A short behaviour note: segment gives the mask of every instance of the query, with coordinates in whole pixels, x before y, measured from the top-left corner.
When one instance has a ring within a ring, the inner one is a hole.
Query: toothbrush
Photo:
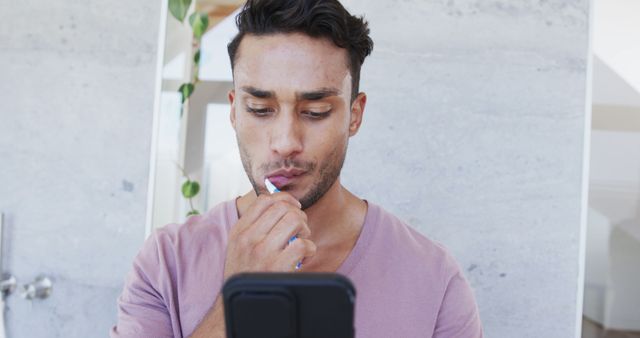
[[[268,178],[265,178],[265,183],[266,187],[270,194],[273,194],[280,191],[277,187],[270,182]],[[288,240],[288,245],[289,245],[299,237],[295,235]],[[300,260],[296,265],[295,270],[299,270],[302,266],[302,262]]]

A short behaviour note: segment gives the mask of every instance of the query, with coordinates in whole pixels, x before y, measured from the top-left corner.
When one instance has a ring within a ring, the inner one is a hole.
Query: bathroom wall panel
[[[351,0],[343,2],[349,9],[368,18],[375,45],[374,51],[363,67],[361,87],[369,96],[362,129],[351,141],[343,176],[346,185],[362,196],[387,208],[429,237],[442,243],[452,251],[475,290],[487,337],[575,337],[578,288],[583,149],[585,129],[589,12],[589,1],[490,1]]]
[[[157,43],[161,2],[145,0],[123,3],[100,0],[61,2],[27,0],[16,2],[0,2],[0,156],[0,210],[6,214],[5,271],[13,273],[19,284],[27,284],[41,274],[52,277],[53,292],[49,299],[28,302],[15,293],[7,298],[7,337],[104,337],[116,318],[116,300],[132,260],[144,240],[146,203],[154,93]]]

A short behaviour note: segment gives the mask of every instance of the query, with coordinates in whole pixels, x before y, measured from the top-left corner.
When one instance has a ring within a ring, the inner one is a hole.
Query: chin
[[[301,193],[300,189],[294,186],[286,186],[279,190],[286,192],[290,194],[294,197],[299,200],[304,196],[304,193]]]

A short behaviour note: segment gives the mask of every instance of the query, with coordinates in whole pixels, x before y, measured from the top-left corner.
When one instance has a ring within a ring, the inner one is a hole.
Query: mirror
[[[576,336],[580,334],[582,294],[581,237],[586,226],[585,182],[584,139],[590,136],[587,87],[590,69],[589,52],[590,3],[578,2],[562,5],[547,2],[535,3],[422,2],[417,0],[399,1],[342,1],[353,13],[363,13],[370,22],[375,45],[373,54],[363,65],[361,86],[369,95],[363,126],[357,137],[350,141],[342,182],[356,193],[379,203],[424,234],[450,248],[476,292],[487,336],[506,337]],[[186,175],[201,183],[201,191],[191,202],[201,213],[220,201],[232,198],[250,189],[241,165],[233,132],[228,121],[227,92],[232,84],[226,45],[235,32],[233,18],[241,2],[199,1],[194,7],[211,6],[210,13],[220,13],[218,22],[209,14],[212,23],[202,39],[202,59],[198,75],[201,80],[180,117],[180,84],[190,78],[189,55],[180,51],[192,51],[191,32],[171,18],[167,18],[166,46],[156,152],[153,215],[149,229],[184,220],[192,205],[179,192],[185,179],[176,163],[183,167]],[[541,314],[557,321],[550,324]],[[604,116],[595,111],[594,118]]]

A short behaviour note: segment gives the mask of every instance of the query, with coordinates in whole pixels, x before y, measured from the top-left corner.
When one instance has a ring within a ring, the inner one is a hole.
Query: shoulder
[[[204,214],[191,216],[183,223],[172,223],[155,230],[150,237],[156,241],[159,247],[174,247],[178,246],[182,243],[187,244],[191,247],[215,240],[225,238],[230,226],[234,219],[235,208],[234,201],[230,200],[217,205]]]
[[[220,204],[202,216],[192,216],[183,224],[170,224],[156,230],[148,237],[134,260],[132,269],[128,275],[121,295],[118,301],[118,325],[112,329],[112,336],[150,336],[161,337],[177,335],[185,326],[173,325],[182,318],[189,318],[201,315],[196,311],[201,308],[207,309],[215,298],[215,294],[206,293],[212,291],[196,292],[192,290],[202,290],[203,285],[214,285],[220,279],[226,246],[226,234],[233,218],[231,212],[235,213],[235,205],[233,201]],[[188,304],[187,308],[179,305]]]
[[[427,274],[440,276],[442,284],[448,284],[449,280],[459,273],[460,269],[455,259],[449,250],[442,244],[429,238],[391,213],[376,204],[369,203],[370,215],[375,234],[377,241],[383,242],[388,252],[394,252],[395,257],[410,265],[415,269]]]
[[[432,312],[437,317],[433,337],[482,337],[482,330],[473,292],[460,267],[451,253],[444,245],[427,237],[394,215],[370,202],[372,234],[375,251],[370,253],[376,264],[380,264],[384,270],[393,272],[390,279],[395,290],[398,285],[405,285],[404,289],[394,294],[395,300],[405,296],[406,304],[415,304],[424,312],[424,306],[433,305]],[[418,303],[411,303],[415,299],[419,299]]]
[[[136,259],[137,263],[141,265],[153,265],[155,269],[162,267],[168,270],[175,270],[177,265],[181,265],[186,260],[200,256],[205,250],[213,248],[226,248],[226,244],[228,231],[234,218],[235,208],[234,201],[232,200],[217,205],[204,214],[191,216],[183,223],[171,223],[155,230],[151,234],[146,240]]]

